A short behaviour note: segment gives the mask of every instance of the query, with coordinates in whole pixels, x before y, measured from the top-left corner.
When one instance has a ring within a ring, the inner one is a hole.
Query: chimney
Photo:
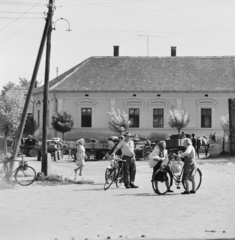
[[[171,56],[174,57],[176,56],[176,47],[173,47],[172,45],[171,50]]]
[[[120,56],[119,55],[119,46],[114,46],[114,57]]]

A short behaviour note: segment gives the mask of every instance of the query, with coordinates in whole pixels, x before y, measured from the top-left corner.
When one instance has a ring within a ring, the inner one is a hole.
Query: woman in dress
[[[78,162],[77,163],[77,168],[74,169],[75,175],[75,180],[77,176],[77,171],[80,170],[79,176],[82,176],[82,171],[85,165],[85,159],[86,157],[84,143],[85,145],[85,141],[84,139],[80,139],[76,141],[77,145],[77,152],[76,157]]]
[[[186,191],[185,191],[180,194],[185,194],[196,193],[195,186],[195,177],[197,170],[196,154],[195,151],[194,146],[193,148],[191,139],[187,138],[186,137],[184,141],[184,145],[186,148],[185,152],[182,152],[184,153],[178,155],[178,157],[183,158],[184,158],[184,172],[183,177],[186,188]],[[189,181],[193,182],[192,183],[192,190],[189,190]]]
[[[164,141],[160,141],[155,147],[153,151],[149,154],[149,160],[150,158],[149,164],[150,168],[153,168],[152,181],[156,180],[154,178],[153,180],[155,172],[159,169],[160,169],[163,163],[167,163],[168,161],[168,153],[166,149],[166,142]],[[173,192],[169,187],[168,193],[169,192]],[[166,184],[169,184],[167,180],[166,179]]]

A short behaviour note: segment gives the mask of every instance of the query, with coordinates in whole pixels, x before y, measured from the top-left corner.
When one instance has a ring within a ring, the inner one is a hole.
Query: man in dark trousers
[[[192,140],[192,144],[194,148],[195,149],[196,149],[197,143],[197,142],[194,132],[192,135],[191,142]]]
[[[123,157],[123,160],[126,160],[126,163],[125,161],[123,166],[124,174],[124,179],[125,187],[128,188],[137,188],[139,187],[134,184],[135,180],[136,170],[136,162],[134,150],[134,143],[131,139],[131,134],[127,132],[127,133],[124,134],[125,139],[118,144],[115,148],[112,154],[112,156],[115,156],[115,153],[120,149],[121,149]]]

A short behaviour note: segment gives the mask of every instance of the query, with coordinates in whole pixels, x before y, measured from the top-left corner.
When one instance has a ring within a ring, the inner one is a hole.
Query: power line
[[[9,13],[12,14],[10,13],[15,14],[23,13],[28,14],[39,14],[39,12],[20,12],[6,11],[0,11],[0,13],[5,13],[3,14],[7,13],[7,14]]]
[[[14,2],[4,1],[0,1],[0,4],[9,5],[14,5],[29,6],[33,6],[38,3],[35,2],[31,3],[33,2]],[[47,4],[38,4],[38,6],[42,5],[40,6],[44,6]]]
[[[18,20],[24,15],[32,9],[39,4],[42,0],[38,1],[40,2],[34,4],[29,10],[19,16],[19,17],[15,19],[11,22],[2,28],[0,30],[1,32],[3,30],[12,24],[16,21]]]

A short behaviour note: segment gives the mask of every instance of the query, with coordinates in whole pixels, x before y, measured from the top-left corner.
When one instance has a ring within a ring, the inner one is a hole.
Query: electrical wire
[[[40,5],[38,4],[43,0],[38,1],[40,2],[34,4],[31,8],[22,14],[11,22],[2,28],[0,30],[1,32],[3,30],[18,20],[24,15],[36,6]]]

